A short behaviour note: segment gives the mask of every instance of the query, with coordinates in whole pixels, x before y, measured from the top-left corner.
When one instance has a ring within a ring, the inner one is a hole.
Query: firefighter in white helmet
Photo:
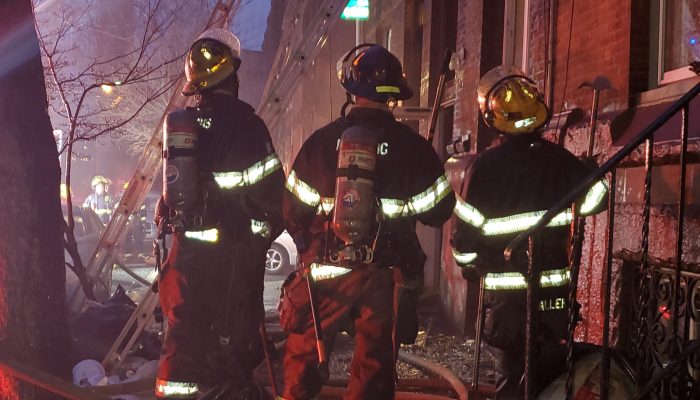
[[[166,119],[165,134],[169,139],[165,151],[164,196],[157,207],[156,222],[161,226],[169,226],[174,232],[172,249],[162,268],[159,283],[160,302],[168,323],[156,383],[157,398],[196,398],[204,386],[225,392],[216,398],[237,399],[256,399],[261,397],[261,389],[252,384],[252,371],[262,359],[262,349],[258,329],[263,316],[262,298],[266,253],[272,241],[281,231],[281,198],[284,185],[284,174],[265,125],[249,105],[238,99],[238,71],[241,61],[239,39],[225,29],[210,29],[203,33],[192,45],[186,57],[185,69],[187,80],[183,95],[199,95],[195,107],[171,112]],[[176,146],[186,144],[175,140],[184,131],[189,131],[188,148]]]
[[[395,347],[401,338],[392,337],[397,304],[395,283],[404,279],[420,280],[425,259],[415,232],[416,221],[439,228],[450,217],[454,203],[454,195],[446,178],[443,167],[431,144],[406,125],[397,122],[388,104],[412,97],[398,59],[385,48],[370,44],[351,49],[339,63],[339,79],[354,103],[349,113],[314,132],[301,148],[288,177],[284,199],[285,225],[299,247],[305,272],[294,274],[285,282],[280,315],[284,328],[289,332],[284,363],[284,389],[282,397],[287,400],[313,399],[320,391],[324,376],[317,367],[318,359],[314,326],[309,310],[309,282],[313,290],[323,336],[330,350],[335,334],[345,329],[355,333],[356,342],[346,399],[392,399],[395,391],[394,381]],[[361,209],[367,211],[364,220],[359,217]]]
[[[454,257],[465,279],[478,281],[483,275],[485,293],[483,338],[494,350],[497,371],[504,377],[498,399],[522,398],[521,379],[524,365],[526,303],[526,282],[523,274],[527,271],[526,258],[521,255],[513,268],[505,263],[503,252],[516,235],[534,225],[543,214],[580,182],[591,168],[562,147],[543,139],[541,134],[550,117],[550,113],[534,83],[516,68],[501,66],[490,71],[481,78],[477,91],[480,110],[487,125],[504,136],[502,144],[482,152],[471,165],[466,175],[465,192],[457,194],[456,216],[451,241]],[[566,331],[569,305],[568,236],[572,219],[572,210],[567,210],[555,217],[542,234],[542,275],[540,295],[540,320],[537,340],[539,353],[535,365],[537,391],[541,390],[564,369]],[[580,215],[588,215],[597,212],[604,206],[607,189],[602,181],[590,187],[587,195],[578,201]]]
[[[93,191],[85,200],[82,205],[82,207],[90,209],[96,213],[104,225],[108,223],[114,208],[114,202],[108,191],[111,181],[107,178],[101,175],[95,175],[91,181],[91,187]]]

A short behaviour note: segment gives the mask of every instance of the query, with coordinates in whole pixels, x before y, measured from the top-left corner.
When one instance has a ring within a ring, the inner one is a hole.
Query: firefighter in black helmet
[[[281,231],[281,200],[284,183],[284,174],[265,126],[249,105],[238,99],[238,68],[241,62],[239,41],[230,31],[215,28],[206,31],[193,43],[187,55],[185,68],[187,80],[183,95],[198,95],[196,107],[172,112],[167,121],[192,121],[196,139],[194,154],[174,152],[166,157],[193,155],[198,173],[191,185],[194,195],[186,193],[181,198],[200,199],[190,205],[166,204],[170,195],[167,191],[157,207],[156,220],[159,226],[170,225],[174,232],[172,249],[162,268],[159,284],[160,302],[168,323],[156,383],[157,398],[197,398],[203,385],[229,389],[225,399],[256,399],[261,397],[260,389],[252,384],[252,371],[263,357],[258,329],[263,315],[262,299],[266,252],[272,241]],[[166,188],[188,177],[183,163],[180,169],[169,165],[164,181]]]
[[[458,194],[455,210],[456,217],[451,240],[454,256],[466,279],[475,280],[484,277],[484,340],[494,348],[497,370],[504,378],[498,398],[522,398],[521,380],[524,363],[526,304],[526,286],[524,274],[527,270],[527,262],[521,262],[512,267],[506,264],[503,255],[504,249],[516,235],[534,225],[543,214],[581,181],[591,169],[565,149],[542,138],[540,133],[550,118],[550,113],[534,83],[516,68],[500,66],[490,71],[481,78],[477,91],[480,110],[487,125],[503,135],[505,140],[499,145],[485,151],[476,158],[467,173],[466,192]],[[572,210],[566,210],[555,217],[542,234],[542,273],[540,297],[540,327],[537,338],[539,354],[534,368],[538,372],[536,386],[539,391],[563,371],[568,310],[569,273],[568,268],[568,240],[569,226],[572,221]],[[605,183],[601,181],[592,186],[585,197],[578,202],[581,216],[596,213],[604,206],[607,190]]]
[[[397,293],[395,283],[405,279],[416,279],[422,275],[424,257],[415,233],[416,220],[438,228],[450,217],[454,203],[454,195],[448,183],[441,163],[431,145],[409,127],[396,121],[387,104],[412,97],[398,58],[379,45],[363,45],[351,50],[339,62],[339,79],[354,103],[349,113],[313,133],[300,150],[288,176],[284,198],[284,224],[299,248],[305,272],[292,274],[283,286],[283,297],[280,305],[282,325],[289,332],[284,363],[284,389],[282,397],[288,400],[312,399],[319,393],[323,381],[317,370],[316,338],[309,310],[309,295],[306,279],[311,279],[322,330],[328,348],[332,348],[334,336],[341,330],[355,332],[356,345],[346,399],[392,399],[394,392],[395,342],[392,337]],[[340,210],[352,212],[364,201],[369,201],[373,207],[368,221],[360,221],[362,226],[372,226],[367,240],[349,245],[340,240],[335,228]],[[372,144],[365,154],[372,164],[371,173],[352,167],[356,153],[341,157],[351,133],[369,140]],[[347,174],[347,180],[371,180],[374,186],[368,200],[365,193],[350,187],[340,190],[342,181],[337,172]],[[346,161],[351,165],[345,169],[336,167]]]

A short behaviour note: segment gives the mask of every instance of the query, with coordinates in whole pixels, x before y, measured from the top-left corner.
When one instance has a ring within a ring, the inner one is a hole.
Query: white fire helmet
[[[240,40],[230,31],[220,28],[211,28],[202,33],[195,41],[188,52],[185,62],[185,71],[187,82],[183,91],[183,95],[192,95],[200,91],[214,88],[239,69],[241,58]]]

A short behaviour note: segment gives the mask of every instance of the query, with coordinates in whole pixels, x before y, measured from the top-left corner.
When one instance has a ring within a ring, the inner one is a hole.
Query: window
[[[504,19],[503,64],[508,65],[513,65],[528,73],[528,57],[529,27],[529,4],[530,0],[505,0]]]
[[[689,64],[700,59],[700,0],[655,0],[652,5],[652,20],[658,21],[658,25],[652,24],[652,35],[656,37],[658,45],[657,66],[657,81],[660,85],[688,78],[695,77],[694,73],[690,71]]]

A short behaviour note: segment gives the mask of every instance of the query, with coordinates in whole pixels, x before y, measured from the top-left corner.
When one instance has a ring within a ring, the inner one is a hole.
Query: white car
[[[298,261],[298,254],[296,246],[291,236],[285,231],[275,239],[267,253],[266,266],[266,272],[277,275],[288,274],[294,269],[295,269]]]

